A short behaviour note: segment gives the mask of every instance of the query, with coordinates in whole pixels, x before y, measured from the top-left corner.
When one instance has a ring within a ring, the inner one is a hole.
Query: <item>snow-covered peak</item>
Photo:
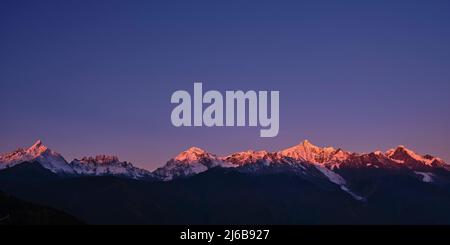
[[[303,141],[297,146],[301,146],[305,148],[321,148],[313,144],[308,140],[307,139]]]
[[[27,153],[33,155],[37,155],[41,154],[49,149],[43,144],[41,140],[37,140],[31,147],[27,149]]]
[[[304,140],[304,141],[297,145],[284,150],[282,152],[288,153],[299,152],[326,152],[330,153],[336,151],[336,149],[332,147],[326,147],[322,148],[313,144],[309,141],[308,140]]]
[[[386,152],[386,156],[398,163],[405,164],[417,164],[417,163],[426,165],[431,166],[434,164],[443,164],[445,163],[441,159],[428,155],[423,156],[409,149],[402,145],[399,145],[397,148],[391,149]]]
[[[207,152],[202,149],[194,146],[186,150],[186,152],[193,153],[202,154],[200,153],[205,153]]]
[[[20,148],[12,152],[4,154],[0,156],[0,162],[10,164],[19,163],[32,160],[37,157],[49,150],[42,142],[41,140],[38,140],[30,147],[26,149]]]
[[[386,152],[386,156],[391,158],[396,159],[408,157],[410,157],[414,159],[419,160],[421,159],[421,157],[411,150],[407,149],[404,145],[400,145],[395,148],[390,149],[387,151]]]
[[[157,169],[152,173],[159,178],[165,180],[171,180],[178,177],[185,177],[197,174],[205,171],[211,168],[218,167],[235,167],[235,165],[225,161],[213,154],[207,152],[197,147],[192,147],[187,150],[182,152],[175,157],[168,161],[164,166]]]
[[[198,161],[202,159],[207,158],[215,159],[217,158],[216,156],[205,151],[204,150],[197,147],[192,147],[182,152],[175,157],[174,160],[180,162],[190,163]]]
[[[68,164],[64,158],[58,153],[50,149],[43,144],[41,140],[37,140],[32,146],[27,149],[20,148],[15,151],[0,156],[0,169],[14,166],[23,162],[28,162],[37,161],[44,167],[55,173],[62,173],[69,174],[73,173],[73,171]]]
[[[340,149],[336,149],[332,147],[326,147],[322,148],[312,144],[307,139],[301,143],[295,146],[286,149],[279,152],[281,156],[293,158],[293,159],[313,163],[326,163],[332,161],[343,161],[351,154]]]

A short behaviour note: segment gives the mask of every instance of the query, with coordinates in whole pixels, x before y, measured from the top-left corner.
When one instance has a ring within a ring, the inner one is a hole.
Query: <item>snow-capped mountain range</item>
[[[63,175],[102,176],[106,175],[128,177],[126,178],[139,179],[146,178],[152,175],[149,171],[135,167],[131,163],[119,161],[118,157],[112,156],[101,155],[93,157],[84,157],[80,160],[76,159],[71,162],[67,162],[62,155],[50,149],[42,143],[39,139],[37,142],[27,149],[23,149],[21,148],[13,152],[0,155],[0,170],[7,168],[9,168],[24,162],[37,162],[47,169],[56,174]]]
[[[421,155],[403,146],[399,146],[384,153],[379,151],[368,153],[354,153],[331,147],[318,147],[306,140],[297,145],[277,152],[257,151],[252,150],[234,153],[228,156],[218,156],[196,147],[192,147],[171,159],[163,166],[152,172],[135,167],[130,163],[121,161],[115,156],[100,155],[95,157],[85,157],[68,162],[58,153],[50,149],[39,140],[27,149],[19,149],[13,152],[0,155],[0,169],[9,168],[24,162],[38,162],[45,168],[59,175],[84,176],[103,176],[108,175],[136,179],[147,179],[168,181],[178,178],[189,177],[217,167],[253,174],[260,174],[280,172],[288,172],[301,176],[318,178],[336,184],[344,191],[349,193],[356,199],[364,199],[353,192],[345,179],[340,173],[343,169],[407,169],[414,172],[424,182],[433,182],[433,170],[438,169],[449,171],[450,167],[442,159],[428,155]]]
[[[223,161],[221,158],[213,154],[206,152],[198,147],[192,147],[187,150],[181,153],[174,158],[168,161],[164,167],[156,169],[153,173],[155,177],[164,180],[171,180],[178,177],[186,177],[194,175],[215,167],[234,167],[234,165],[228,162]]]
[[[118,157],[115,156],[99,155],[94,157],[84,157],[80,160],[76,159],[69,164],[72,168],[76,174],[83,175],[99,176],[108,175],[128,177],[134,179],[141,179],[151,177],[151,173],[149,171],[135,167],[131,163],[119,161]]]
[[[306,140],[297,145],[277,152],[257,151],[247,151],[234,153],[229,156],[223,157],[219,157],[215,155],[198,148],[193,147],[181,153],[176,157],[172,159],[164,166],[154,171],[166,179],[171,179],[174,177],[187,176],[205,171],[213,167],[219,166],[224,167],[231,167],[287,165],[293,166],[305,164],[328,169],[333,170],[343,167],[402,168],[402,167],[419,170],[425,170],[434,167],[441,167],[446,169],[449,167],[442,159],[428,155],[420,155],[402,146],[388,150],[385,154],[379,151],[368,153],[355,153],[329,147],[321,148]]]
[[[43,167],[48,169],[55,173],[62,173],[73,174],[74,172],[73,170],[64,158],[58,153],[52,150],[47,147],[38,139],[32,146],[27,149],[20,148],[13,152],[0,155],[0,169],[2,169],[14,166],[23,162],[29,162],[36,161],[40,163]]]
[[[408,169],[412,171],[425,182],[433,182],[433,176],[430,172],[434,169],[443,169],[449,171],[450,167],[442,159],[428,155],[423,156],[412,151],[402,146],[389,150],[385,153],[379,151],[368,153],[355,153],[329,147],[320,148],[306,140],[297,145],[277,152],[257,151],[247,151],[234,153],[229,156],[223,157],[219,157],[198,148],[191,148],[172,159],[164,166],[153,172],[159,179],[166,180],[182,177],[188,177],[218,166],[228,168],[235,168],[237,171],[254,174],[262,174],[280,172],[286,172],[293,173],[300,176],[313,177],[326,180],[337,185],[344,191],[348,193],[358,200],[363,200],[364,198],[354,193],[343,176],[339,173],[341,169],[370,168],[395,169]]]

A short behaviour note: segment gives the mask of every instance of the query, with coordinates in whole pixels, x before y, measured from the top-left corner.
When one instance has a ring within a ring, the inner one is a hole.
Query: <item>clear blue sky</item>
[[[401,143],[421,153],[432,153],[450,161],[450,1],[160,1],[29,1],[16,0],[0,2],[0,152],[6,152],[21,146],[28,146],[39,138],[69,159],[96,154],[114,154],[139,166],[151,169],[163,164],[169,158],[192,145],[220,154],[249,149],[277,150],[296,144],[305,138],[321,146],[331,145],[353,151],[385,150]],[[170,94],[179,89],[192,90],[194,81],[202,81],[205,90],[280,90],[280,132],[277,138],[259,138],[259,128],[174,128],[170,121]]]

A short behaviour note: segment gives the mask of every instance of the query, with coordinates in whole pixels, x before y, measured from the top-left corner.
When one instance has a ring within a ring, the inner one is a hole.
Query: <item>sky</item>
[[[20,147],[30,146],[38,139],[70,160],[88,155],[111,154],[144,168],[154,169],[190,146],[196,146],[220,155],[248,149],[276,151],[297,144],[305,138],[320,146],[333,146],[356,152],[382,151],[402,144],[420,153],[429,153],[450,160],[450,1],[260,1],[105,1],[39,1],[8,0],[0,2],[0,152],[8,152]],[[275,138],[259,138],[259,127],[177,127],[171,125],[170,115],[174,105],[170,103],[170,95],[177,90],[193,91],[193,82],[203,82],[203,90],[280,90],[280,132]]]

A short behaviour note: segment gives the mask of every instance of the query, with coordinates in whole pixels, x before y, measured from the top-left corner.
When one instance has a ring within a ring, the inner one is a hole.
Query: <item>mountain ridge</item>
[[[102,155],[77,159],[67,164],[73,167],[74,175],[57,174],[40,162],[40,154],[35,154],[36,160],[16,164],[0,171],[0,184],[4,191],[31,202],[61,209],[91,223],[169,224],[204,223],[250,223],[303,224],[328,223],[399,224],[450,223],[450,216],[447,211],[450,204],[450,172],[447,164],[433,156],[418,154],[401,145],[385,152],[355,153],[332,147],[318,147],[305,140],[298,145],[277,152],[257,151],[248,150],[224,156],[218,156],[198,148],[190,148],[174,157],[158,170],[152,172],[144,170],[147,175],[143,176],[133,175],[134,166],[114,156]],[[36,152],[50,152],[41,145]],[[126,172],[115,171],[115,167]],[[184,212],[179,212],[180,206]]]
[[[200,148],[196,148],[192,156],[187,155],[191,148],[172,159],[164,166],[157,169],[157,172],[162,173],[165,167],[169,168],[173,172],[177,172],[176,177],[187,176],[207,170],[211,168],[208,164],[201,164],[211,162],[221,162],[220,166],[225,165],[228,167],[240,167],[251,164],[269,165],[282,163],[285,164],[291,164],[307,163],[325,168],[331,170],[342,167],[377,167],[396,168],[403,167],[421,170],[427,169],[429,167],[439,167],[449,169],[449,166],[442,159],[429,155],[420,155],[402,145],[384,152],[378,151],[367,153],[358,153],[346,151],[340,148],[328,147],[319,147],[306,140],[299,144],[276,152],[260,151],[255,151],[251,150],[233,153],[228,156],[219,157]],[[180,171],[184,170],[187,172],[183,174],[173,170],[178,166]],[[191,161],[179,161],[181,154],[183,159],[191,159]],[[171,180],[170,171],[168,171],[166,178]],[[197,157],[200,151],[203,157]],[[193,166],[190,170],[188,166]]]
[[[27,149],[20,148],[13,152],[0,155],[0,170],[25,162],[36,161],[42,164],[42,166],[57,174],[68,175],[101,176],[107,175],[138,179],[154,179],[168,181],[178,178],[189,177],[216,167],[227,168],[234,168],[249,173],[261,172],[265,168],[272,167],[278,170],[291,171],[298,173],[308,172],[312,167],[320,172],[332,182],[342,186],[340,187],[346,190],[345,183],[336,171],[341,168],[408,168],[422,174],[434,168],[443,168],[450,171],[449,166],[442,159],[429,155],[421,155],[401,145],[384,152],[378,151],[367,153],[358,153],[346,151],[340,148],[328,147],[319,147],[306,140],[294,146],[275,152],[247,150],[233,153],[227,156],[218,156],[197,147],[191,147],[172,158],[164,165],[152,171],[135,167],[132,163],[122,161],[116,156],[99,155],[92,157],[85,157],[67,162],[62,155],[52,150],[43,144],[41,140],[37,140],[32,146]],[[433,178],[427,176],[427,181]]]
[[[0,155],[0,170],[7,169],[25,162],[38,162],[45,168],[56,174],[67,176],[81,175],[90,176],[99,176],[106,175],[119,176],[136,179],[147,178],[151,175],[150,171],[134,167],[131,163],[120,161],[118,157],[115,156],[99,155],[92,157],[84,157],[79,160],[75,158],[73,161],[69,162],[60,154],[45,146],[41,140],[37,140],[33,145],[26,149],[20,148],[12,152],[3,154]]]

